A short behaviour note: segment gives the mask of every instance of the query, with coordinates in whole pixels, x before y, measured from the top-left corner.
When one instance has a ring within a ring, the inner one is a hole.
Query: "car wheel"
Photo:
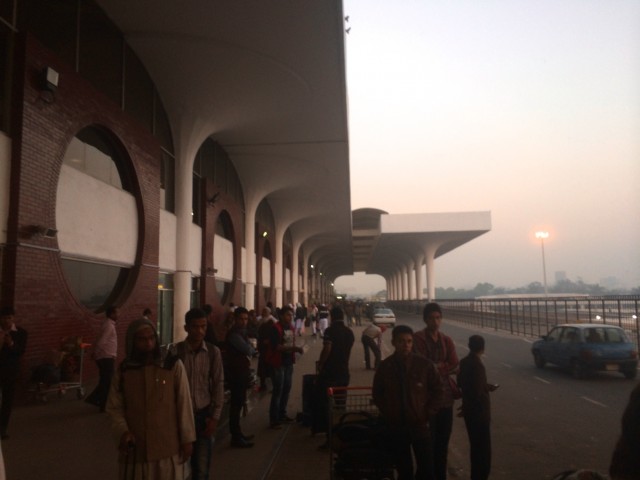
[[[537,368],[544,368],[546,362],[542,355],[539,351],[534,351],[533,354],[534,358],[534,362]]]
[[[635,368],[631,369],[625,370],[622,372],[627,379],[632,379],[636,378],[637,374],[637,368]]]
[[[586,377],[586,373],[585,368],[581,362],[575,359],[571,361],[571,370],[572,376],[576,379],[583,379]]]

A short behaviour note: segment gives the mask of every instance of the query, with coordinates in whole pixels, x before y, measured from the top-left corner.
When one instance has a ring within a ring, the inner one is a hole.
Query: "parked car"
[[[387,308],[375,308],[373,312],[373,322],[377,325],[395,325],[396,321],[395,314],[391,309]]]
[[[596,370],[621,372],[628,380],[637,377],[638,357],[638,350],[635,344],[631,342],[623,329],[615,326],[596,324],[565,324],[554,327],[549,333],[533,343],[532,350],[535,365],[539,368],[543,368],[547,362],[563,368],[569,368],[574,378],[584,378],[591,372]]]

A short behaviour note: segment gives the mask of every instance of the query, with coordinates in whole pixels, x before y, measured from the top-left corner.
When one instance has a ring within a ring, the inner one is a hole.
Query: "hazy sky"
[[[437,286],[467,287],[486,281],[498,286],[515,287],[542,280],[541,251],[533,232],[544,228],[551,233],[545,244],[548,281],[553,284],[555,271],[566,271],[568,278],[593,283],[614,275],[623,286],[640,286],[640,1],[616,0],[454,0],[345,0],[346,28],[352,28],[346,37],[352,208],[375,207],[394,214],[491,210],[493,230],[435,261]],[[335,283],[340,291],[352,289],[354,282],[341,278]],[[356,283],[368,291],[371,284],[359,278]],[[370,287],[385,288],[380,276]]]

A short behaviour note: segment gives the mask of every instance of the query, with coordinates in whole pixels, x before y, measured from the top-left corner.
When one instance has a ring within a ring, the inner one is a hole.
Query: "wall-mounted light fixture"
[[[206,271],[207,275],[211,276],[215,275],[218,271],[216,268],[208,267],[207,267]]]
[[[207,200],[208,205],[213,206],[214,206],[218,199],[219,199],[220,194],[221,193],[217,192],[212,197]]]
[[[40,225],[31,225],[25,228],[28,237],[32,238],[36,236],[40,236],[44,238],[52,238],[50,239],[56,238],[58,232],[56,229],[42,226]]]
[[[265,238],[268,236],[268,232],[266,231],[265,230],[262,234],[262,237]]]
[[[41,73],[41,80],[40,89],[42,90],[49,91],[53,93],[57,90],[59,82],[59,73],[51,67],[45,67]]]

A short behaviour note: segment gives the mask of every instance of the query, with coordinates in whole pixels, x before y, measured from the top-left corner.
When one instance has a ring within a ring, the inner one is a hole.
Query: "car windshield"
[[[375,314],[376,315],[393,315],[393,312],[389,309],[376,309]]]

